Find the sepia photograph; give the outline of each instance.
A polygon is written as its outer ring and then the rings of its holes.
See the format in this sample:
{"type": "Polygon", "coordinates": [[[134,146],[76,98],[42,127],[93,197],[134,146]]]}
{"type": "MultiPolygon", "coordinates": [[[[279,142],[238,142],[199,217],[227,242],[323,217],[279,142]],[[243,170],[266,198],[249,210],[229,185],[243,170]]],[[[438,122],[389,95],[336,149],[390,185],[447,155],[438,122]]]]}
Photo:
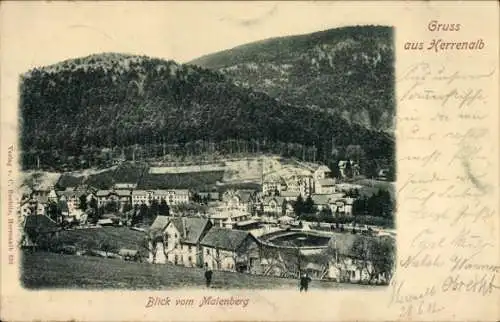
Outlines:
{"type": "Polygon", "coordinates": [[[63,288],[110,289],[236,288],[249,289],[362,289],[388,285],[394,272],[396,251],[395,194],[395,101],[393,28],[389,26],[359,25],[337,27],[332,23],[332,28],[307,34],[269,38],[214,52],[183,63],[163,57],[114,52],[92,53],[84,57],[72,57],[48,66],[36,66],[19,76],[20,158],[21,168],[19,211],[22,286],[29,289],[63,288]]]}

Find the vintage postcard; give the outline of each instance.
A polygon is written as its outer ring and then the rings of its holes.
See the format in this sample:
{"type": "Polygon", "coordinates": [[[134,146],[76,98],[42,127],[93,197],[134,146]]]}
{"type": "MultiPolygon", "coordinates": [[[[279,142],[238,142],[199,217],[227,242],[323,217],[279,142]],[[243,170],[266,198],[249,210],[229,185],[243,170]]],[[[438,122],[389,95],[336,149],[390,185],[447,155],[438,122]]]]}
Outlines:
{"type": "Polygon", "coordinates": [[[499,6],[497,2],[219,2],[103,1],[39,2],[5,1],[0,4],[1,136],[1,319],[7,321],[494,321],[500,320],[499,155],[499,6]]]}

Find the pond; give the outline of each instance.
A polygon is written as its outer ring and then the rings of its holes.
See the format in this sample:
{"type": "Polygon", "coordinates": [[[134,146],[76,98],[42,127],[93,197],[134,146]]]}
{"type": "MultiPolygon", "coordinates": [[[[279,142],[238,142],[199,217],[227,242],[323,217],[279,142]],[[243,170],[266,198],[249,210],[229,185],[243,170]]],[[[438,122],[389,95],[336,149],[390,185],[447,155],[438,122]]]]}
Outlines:
{"type": "Polygon", "coordinates": [[[277,236],[268,241],[278,246],[314,247],[317,246],[326,246],[330,239],[330,237],[324,236],[320,236],[315,234],[311,234],[302,232],[292,232],[277,236]]]}

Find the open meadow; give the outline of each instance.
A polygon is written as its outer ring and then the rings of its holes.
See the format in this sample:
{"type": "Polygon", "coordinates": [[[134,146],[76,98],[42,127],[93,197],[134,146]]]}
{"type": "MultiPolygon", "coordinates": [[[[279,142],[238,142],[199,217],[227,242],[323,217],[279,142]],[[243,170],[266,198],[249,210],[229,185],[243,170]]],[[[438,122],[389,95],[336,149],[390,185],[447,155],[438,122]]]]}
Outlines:
{"type": "MultiPolygon", "coordinates": [[[[104,289],[121,289],[154,290],[184,288],[204,288],[204,282],[203,270],[198,268],[189,268],[167,264],[156,264],[128,262],[117,259],[111,259],[40,252],[24,252],[22,259],[22,284],[28,289],[104,289]]],[[[240,273],[214,271],[213,288],[220,289],[293,289],[298,287],[298,280],[252,275],[240,273]]],[[[366,285],[344,284],[326,281],[313,281],[310,286],[311,290],[318,289],[374,289],[379,287],[366,285]]]]}
{"type": "Polygon", "coordinates": [[[145,233],[131,229],[127,227],[104,227],[100,228],[79,229],[60,231],[59,238],[61,244],[66,245],[85,247],[85,245],[98,245],[104,242],[109,243],[116,250],[123,248],[137,250],[142,253],[146,251],[142,246],[144,241],[145,233]]]}

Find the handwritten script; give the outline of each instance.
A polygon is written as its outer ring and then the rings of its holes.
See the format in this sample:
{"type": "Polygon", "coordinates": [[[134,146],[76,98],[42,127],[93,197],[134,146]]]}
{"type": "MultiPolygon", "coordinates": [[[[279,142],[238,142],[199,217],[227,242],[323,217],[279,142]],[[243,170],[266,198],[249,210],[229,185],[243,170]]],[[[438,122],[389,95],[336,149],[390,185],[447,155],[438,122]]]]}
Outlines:
{"type": "Polygon", "coordinates": [[[498,299],[500,292],[500,268],[498,258],[496,180],[494,134],[490,121],[491,116],[491,93],[488,86],[493,80],[495,69],[474,70],[472,64],[453,69],[447,65],[419,62],[403,70],[398,80],[398,184],[397,188],[399,224],[412,228],[411,233],[399,238],[404,238],[398,257],[397,275],[391,285],[390,307],[397,307],[400,319],[442,317],[451,315],[455,308],[449,306],[450,298],[455,298],[459,301],[465,298],[484,298],[498,299]]]}

